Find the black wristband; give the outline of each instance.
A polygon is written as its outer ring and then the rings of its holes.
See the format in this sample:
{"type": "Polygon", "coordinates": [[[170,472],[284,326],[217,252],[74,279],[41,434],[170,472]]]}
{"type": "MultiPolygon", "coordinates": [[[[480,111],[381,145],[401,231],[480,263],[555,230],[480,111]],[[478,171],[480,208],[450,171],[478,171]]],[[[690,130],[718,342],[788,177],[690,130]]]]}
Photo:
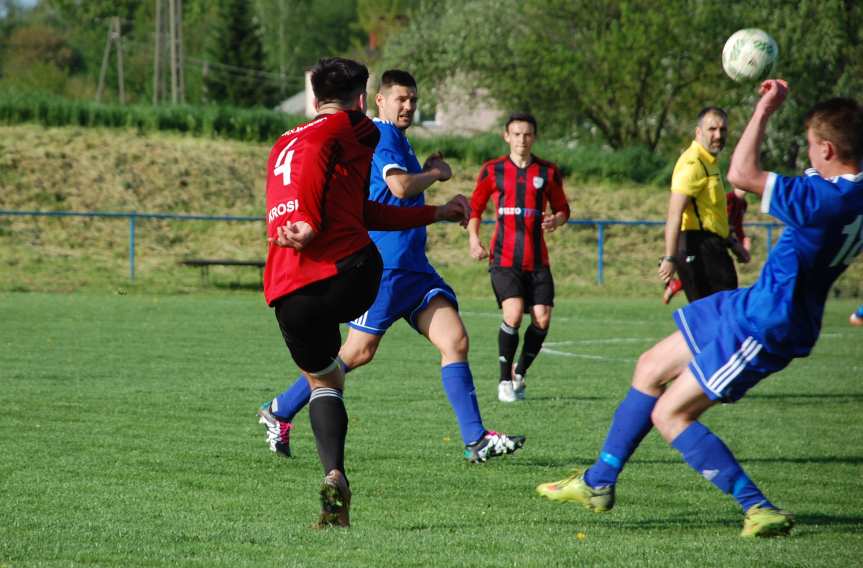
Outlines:
{"type": "Polygon", "coordinates": [[[666,256],[661,256],[659,260],[659,264],[661,265],[663,261],[668,261],[674,264],[676,264],[676,257],[672,256],[666,256]]]}

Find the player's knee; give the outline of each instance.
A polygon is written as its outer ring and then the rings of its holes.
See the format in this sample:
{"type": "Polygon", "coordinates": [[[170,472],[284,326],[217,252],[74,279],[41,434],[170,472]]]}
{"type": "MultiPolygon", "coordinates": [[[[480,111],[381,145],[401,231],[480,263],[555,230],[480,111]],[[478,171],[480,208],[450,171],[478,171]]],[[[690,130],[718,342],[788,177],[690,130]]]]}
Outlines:
{"type": "Polygon", "coordinates": [[[377,344],[366,344],[350,346],[346,344],[341,351],[339,355],[341,359],[350,369],[354,369],[369,363],[375,356],[377,348],[377,344]]]}
{"type": "Polygon", "coordinates": [[[518,329],[520,327],[523,318],[522,313],[515,312],[513,313],[503,313],[503,320],[505,324],[512,328],[518,329]]]}
{"type": "Polygon", "coordinates": [[[654,426],[661,436],[670,444],[683,429],[692,422],[692,418],[684,413],[677,412],[669,405],[665,404],[661,397],[651,413],[651,420],[654,426]]]}
{"type": "Polygon", "coordinates": [[[540,314],[533,316],[532,320],[532,324],[537,328],[543,331],[547,331],[550,325],[551,316],[549,311],[546,313],[540,314]]]}
{"type": "Polygon", "coordinates": [[[658,388],[661,384],[662,374],[662,365],[651,351],[647,351],[640,356],[637,362],[633,376],[632,385],[643,392],[651,392],[658,388]]]}
{"type": "Polygon", "coordinates": [[[453,333],[439,342],[438,346],[441,353],[446,359],[462,360],[466,360],[469,349],[469,339],[467,333],[462,331],[459,333],[453,333]]]}

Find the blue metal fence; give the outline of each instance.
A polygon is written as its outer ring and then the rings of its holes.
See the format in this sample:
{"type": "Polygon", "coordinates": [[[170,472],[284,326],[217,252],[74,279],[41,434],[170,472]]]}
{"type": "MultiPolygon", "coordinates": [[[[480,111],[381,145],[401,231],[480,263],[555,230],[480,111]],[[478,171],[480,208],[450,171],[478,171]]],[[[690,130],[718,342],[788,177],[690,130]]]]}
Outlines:
{"type": "MultiPolygon", "coordinates": [[[[53,211],[0,210],[0,216],[23,217],[68,217],[91,218],[128,218],[129,228],[129,278],[133,283],[135,279],[135,250],[137,221],[150,219],[161,220],[192,221],[264,222],[264,216],[226,216],[175,214],[170,213],[120,212],[103,212],[93,211],[87,212],[53,211]]],[[[663,226],[666,221],[644,220],[629,221],[606,219],[577,219],[568,221],[568,225],[588,225],[595,226],[597,231],[597,283],[601,285],[604,281],[604,262],[605,228],[609,226],[663,226]]],[[[770,222],[745,222],[744,227],[757,227],[766,229],[766,250],[768,255],[773,245],[773,230],[782,227],[782,224],[770,222]]],[[[493,224],[494,220],[484,220],[482,224],[493,224]]]]}

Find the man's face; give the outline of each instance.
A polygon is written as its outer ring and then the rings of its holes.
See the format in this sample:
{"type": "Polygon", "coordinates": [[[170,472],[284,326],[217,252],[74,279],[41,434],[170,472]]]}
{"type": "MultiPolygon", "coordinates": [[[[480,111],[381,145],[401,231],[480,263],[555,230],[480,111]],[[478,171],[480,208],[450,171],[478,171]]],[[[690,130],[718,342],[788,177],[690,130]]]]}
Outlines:
{"type": "Polygon", "coordinates": [[[696,140],[713,155],[718,154],[725,146],[727,139],[727,122],[720,114],[711,113],[706,115],[702,118],[701,123],[696,129],[696,140]]]}
{"type": "Polygon", "coordinates": [[[417,92],[415,88],[398,85],[394,85],[376,94],[376,102],[378,107],[379,117],[393,123],[399,128],[403,130],[411,126],[417,107],[417,92]]]}
{"type": "Polygon", "coordinates": [[[504,134],[505,141],[509,144],[511,153],[524,156],[529,155],[536,138],[533,125],[525,121],[514,121],[509,124],[504,134]]]}

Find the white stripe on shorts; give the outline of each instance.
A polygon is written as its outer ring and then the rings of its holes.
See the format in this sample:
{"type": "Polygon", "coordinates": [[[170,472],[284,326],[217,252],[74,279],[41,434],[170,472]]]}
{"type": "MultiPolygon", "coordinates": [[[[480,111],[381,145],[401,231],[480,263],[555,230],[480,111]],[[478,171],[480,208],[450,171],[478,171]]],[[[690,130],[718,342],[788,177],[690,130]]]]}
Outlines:
{"type": "Polygon", "coordinates": [[[684,332],[685,332],[690,344],[694,347],[695,351],[697,354],[701,352],[696,342],[694,337],[691,332],[687,322],[684,314],[683,309],[678,309],[679,316],[682,323],[684,327],[684,332]]]}
{"type": "Polygon", "coordinates": [[[740,349],[731,356],[726,364],[716,371],[706,383],[707,387],[716,394],[719,395],[728,384],[743,371],[747,363],[751,361],[760,351],[763,346],[750,336],[743,343],[740,349]]]}

